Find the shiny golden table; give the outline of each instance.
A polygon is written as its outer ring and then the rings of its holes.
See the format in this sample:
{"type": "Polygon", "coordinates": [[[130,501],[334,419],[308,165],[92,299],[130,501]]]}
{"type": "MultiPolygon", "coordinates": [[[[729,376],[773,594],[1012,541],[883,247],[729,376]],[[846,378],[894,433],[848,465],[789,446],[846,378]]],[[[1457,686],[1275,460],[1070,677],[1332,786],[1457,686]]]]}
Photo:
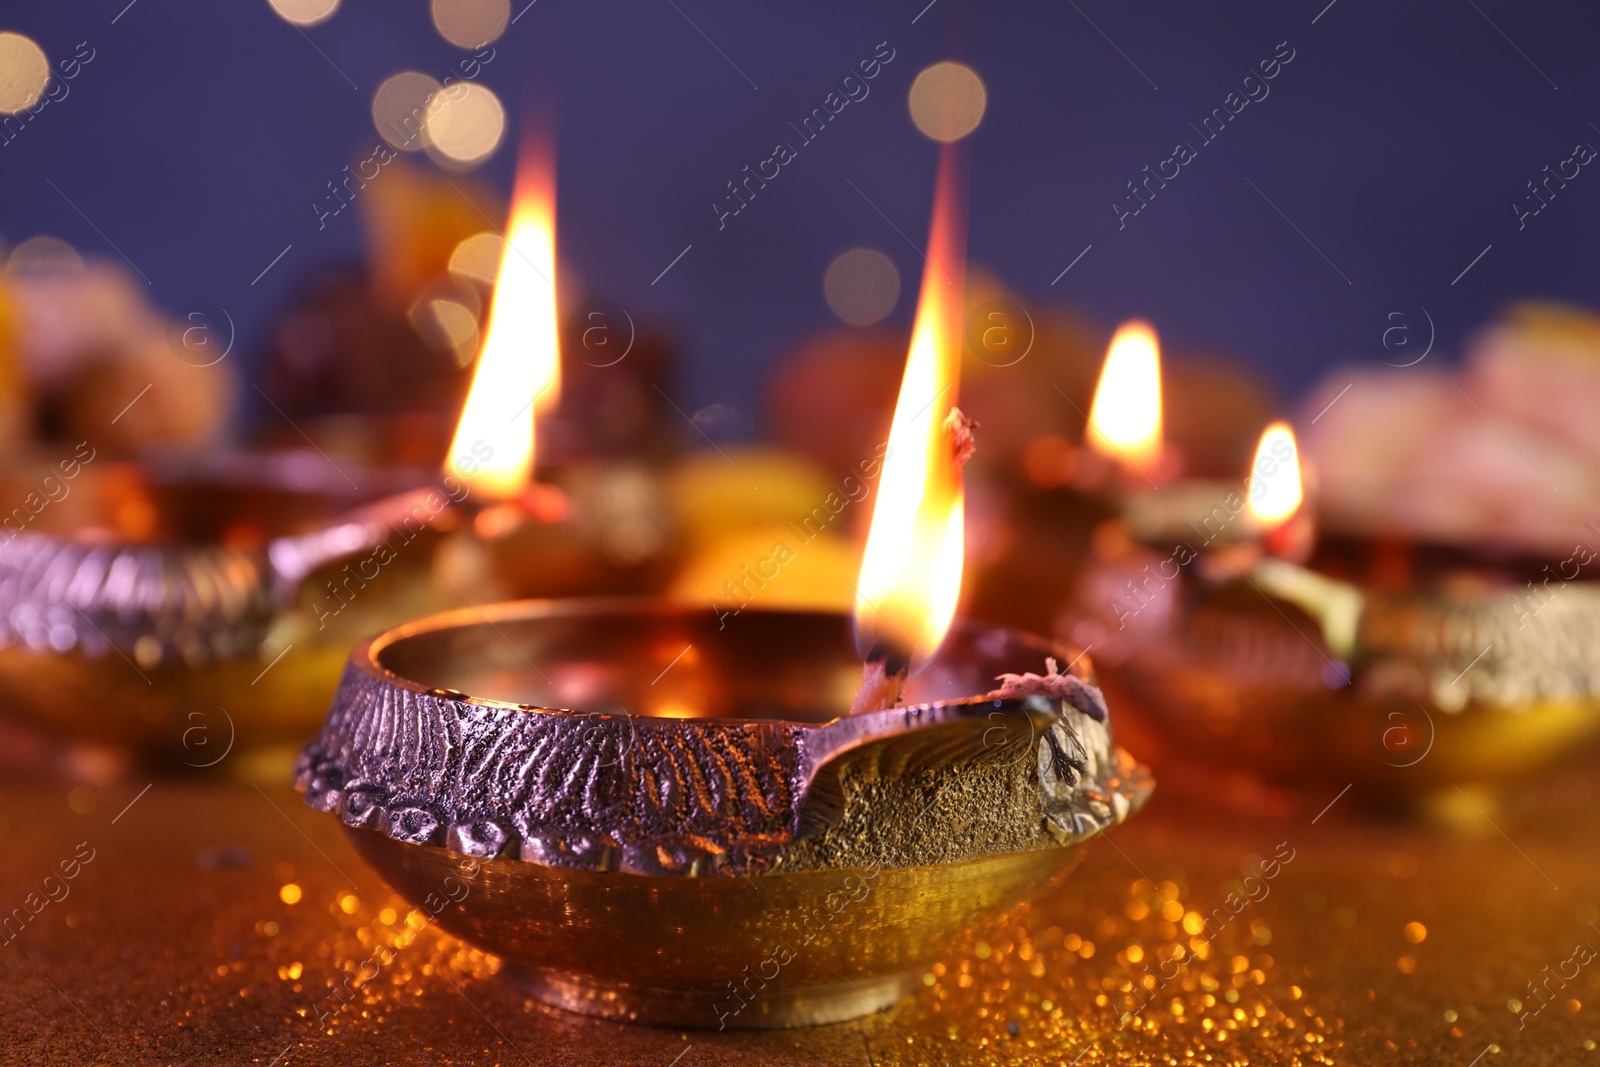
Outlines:
{"type": "Polygon", "coordinates": [[[355,855],[337,824],[306,808],[285,785],[134,778],[97,789],[9,776],[0,781],[0,1015],[0,1064],[638,1064],[653,1067],[770,1064],[1193,1064],[1411,1063],[1500,1065],[1600,1063],[1600,966],[1586,966],[1600,942],[1600,828],[1588,813],[1600,795],[1600,772],[1574,770],[1528,790],[1454,832],[1369,821],[1354,795],[1307,797],[1270,818],[1159,792],[1146,814],[1093,845],[1081,873],[986,943],[953,944],[913,998],[860,1022],[803,1030],[750,1033],[678,1032],[610,1023],[539,1006],[498,973],[498,961],[447,936],[385,888],[355,855]],[[1183,967],[1168,958],[1178,942],[1206,953],[1183,967]]]}

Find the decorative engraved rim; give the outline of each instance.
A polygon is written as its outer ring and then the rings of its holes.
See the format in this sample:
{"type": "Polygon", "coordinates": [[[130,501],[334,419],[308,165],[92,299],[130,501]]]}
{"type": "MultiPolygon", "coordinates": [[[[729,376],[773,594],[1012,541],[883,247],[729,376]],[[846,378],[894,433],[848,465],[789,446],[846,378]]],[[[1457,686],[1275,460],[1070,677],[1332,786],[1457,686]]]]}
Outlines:
{"type": "MultiPolygon", "coordinates": [[[[336,813],[348,825],[375,829],[400,842],[439,845],[476,857],[509,856],[549,866],[655,875],[707,875],[769,868],[785,846],[806,834],[812,789],[829,763],[855,750],[884,744],[950,744],[952,737],[979,738],[1000,718],[1030,723],[1037,746],[1040,817],[1061,847],[1090,838],[1140,807],[1153,786],[1147,771],[1113,745],[1098,690],[1085,683],[1079,696],[989,694],[895,708],[816,724],[778,719],[712,718],[673,719],[631,714],[594,714],[479,698],[400,676],[379,662],[385,649],[408,638],[463,627],[618,614],[686,618],[702,609],[626,597],[518,602],[448,612],[406,624],[364,642],[353,651],[326,721],[296,761],[295,784],[311,807],[336,813]]],[[[1044,641],[998,628],[963,625],[966,632],[1018,643],[1042,657],[1057,650],[1044,641]]],[[[770,611],[771,618],[822,614],[770,611]]]]}
{"type": "Polygon", "coordinates": [[[208,456],[163,457],[145,464],[154,485],[186,483],[297,492],[328,499],[329,519],[317,529],[276,538],[261,548],[235,548],[222,545],[123,541],[91,542],[65,535],[28,529],[0,539],[0,648],[18,646],[55,655],[76,651],[95,659],[112,652],[200,667],[217,660],[255,656],[282,605],[314,567],[370,546],[382,530],[374,494],[395,486],[414,487],[420,479],[411,469],[351,466],[368,491],[352,494],[347,483],[326,473],[326,461],[318,458],[309,471],[300,453],[224,453],[208,456]]]}

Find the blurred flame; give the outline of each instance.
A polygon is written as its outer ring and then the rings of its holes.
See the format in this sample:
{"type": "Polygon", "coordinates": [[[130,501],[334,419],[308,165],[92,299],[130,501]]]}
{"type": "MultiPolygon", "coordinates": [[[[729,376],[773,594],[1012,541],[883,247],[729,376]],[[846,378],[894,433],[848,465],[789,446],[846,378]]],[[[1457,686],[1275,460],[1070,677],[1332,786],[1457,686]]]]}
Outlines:
{"type": "Polygon", "coordinates": [[[1297,445],[1293,432],[1287,423],[1280,421],[1271,424],[1263,431],[1253,462],[1246,512],[1264,529],[1270,530],[1280,526],[1292,517],[1300,507],[1304,497],[1297,445]]]}
{"type": "Polygon", "coordinates": [[[560,369],[555,274],[555,179],[553,151],[534,141],[524,149],[519,164],[508,230],[491,303],[485,339],[444,470],[468,482],[490,499],[506,500],[518,496],[531,482],[535,459],[535,416],[552,408],[559,395],[560,369]]]}
{"type": "Polygon", "coordinates": [[[877,646],[910,656],[929,657],[936,651],[954,617],[961,586],[964,544],[964,496],[954,437],[947,423],[958,398],[965,260],[964,219],[960,211],[954,150],[945,148],[941,156],[924,274],[905,371],[895,410],[857,590],[855,621],[858,647],[865,656],[877,646]]]}
{"type": "Polygon", "coordinates": [[[1120,327],[1109,345],[1088,418],[1088,442],[1096,451],[1142,470],[1158,458],[1162,445],[1162,404],[1159,345],[1154,329],[1143,321],[1131,320],[1120,327]]]}

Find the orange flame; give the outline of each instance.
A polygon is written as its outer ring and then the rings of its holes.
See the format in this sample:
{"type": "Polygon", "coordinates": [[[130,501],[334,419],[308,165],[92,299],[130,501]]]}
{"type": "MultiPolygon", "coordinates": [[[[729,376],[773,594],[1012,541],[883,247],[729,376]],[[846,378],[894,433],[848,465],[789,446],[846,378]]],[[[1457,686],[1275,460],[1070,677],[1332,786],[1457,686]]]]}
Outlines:
{"type": "Polygon", "coordinates": [[[1143,321],[1132,320],[1119,327],[1108,349],[1089,414],[1087,435],[1090,446],[1103,455],[1123,461],[1140,471],[1155,465],[1162,450],[1162,403],[1159,342],[1153,327],[1143,321]]]}
{"type": "Polygon", "coordinates": [[[1261,436],[1252,466],[1248,491],[1247,512],[1263,530],[1273,530],[1288,522],[1301,507],[1304,495],[1297,445],[1293,432],[1287,423],[1279,421],[1268,426],[1261,436]]]}
{"type": "Polygon", "coordinates": [[[536,453],[535,416],[550,409],[558,398],[560,382],[559,338],[555,279],[555,178],[553,153],[536,141],[522,151],[509,223],[489,313],[487,329],[471,385],[445,465],[445,471],[466,481],[489,499],[506,500],[519,496],[531,483],[536,453]]]}
{"type": "Polygon", "coordinates": [[[964,545],[964,497],[956,437],[950,422],[958,397],[964,291],[965,237],[953,149],[942,152],[922,285],[904,375],[895,410],[857,590],[855,621],[858,646],[865,656],[876,649],[925,658],[935,653],[954,617],[961,586],[964,545]]]}

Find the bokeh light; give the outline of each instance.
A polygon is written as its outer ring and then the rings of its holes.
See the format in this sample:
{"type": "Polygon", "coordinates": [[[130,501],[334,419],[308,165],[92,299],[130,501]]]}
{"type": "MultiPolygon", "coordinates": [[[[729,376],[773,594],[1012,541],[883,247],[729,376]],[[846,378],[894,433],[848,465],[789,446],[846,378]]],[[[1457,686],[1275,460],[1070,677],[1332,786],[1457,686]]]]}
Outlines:
{"type": "Polygon", "coordinates": [[[976,72],[966,65],[952,61],[943,61],[925,68],[914,81],[909,94],[909,108],[914,123],[927,137],[942,142],[952,142],[964,138],[980,124],[986,108],[987,96],[985,86],[976,72]]]}
{"type": "Polygon", "coordinates": [[[81,272],[84,268],[84,261],[75,248],[66,241],[50,235],[37,235],[21,242],[12,250],[6,261],[6,270],[12,273],[28,273],[81,272]]]}
{"type": "Polygon", "coordinates": [[[458,279],[474,281],[486,285],[494,285],[504,247],[504,239],[494,232],[482,232],[462,240],[452,253],[448,265],[449,273],[458,279]]]}
{"type": "Polygon", "coordinates": [[[426,115],[427,149],[431,157],[443,165],[464,168],[475,166],[493,153],[503,138],[506,122],[505,111],[496,94],[479,84],[457,83],[437,97],[426,115]]]}
{"type": "Polygon", "coordinates": [[[408,311],[408,318],[414,330],[422,340],[433,348],[450,353],[457,366],[465,366],[471,363],[480,346],[480,318],[484,304],[478,291],[464,280],[453,277],[435,279],[413,302],[408,311]]]}
{"type": "Polygon", "coordinates": [[[888,256],[875,249],[862,247],[839,254],[830,264],[824,276],[824,292],[829,306],[842,321],[855,326],[868,326],[879,322],[893,310],[900,294],[901,282],[898,270],[888,256]]]}
{"type": "Polygon", "coordinates": [[[435,27],[446,40],[462,48],[475,49],[495,40],[504,33],[510,17],[510,0],[431,0],[431,14],[435,27]]]}
{"type": "Polygon", "coordinates": [[[403,71],[385,79],[374,94],[371,111],[375,128],[390,145],[404,151],[420,151],[427,146],[427,123],[429,103],[441,89],[441,84],[428,75],[415,71],[403,71]]]}
{"type": "Polygon", "coordinates": [[[50,74],[49,62],[43,50],[30,38],[11,32],[0,33],[0,113],[15,113],[33,104],[46,87],[50,74]]]}
{"type": "Polygon", "coordinates": [[[328,19],[337,11],[341,0],[267,0],[273,9],[287,21],[297,26],[305,27],[316,25],[328,19]]]}
{"type": "Polygon", "coordinates": [[[479,334],[478,315],[474,310],[458,300],[433,297],[418,301],[410,310],[409,317],[415,330],[431,346],[451,353],[457,365],[464,367],[471,363],[479,348],[479,334]]]}

